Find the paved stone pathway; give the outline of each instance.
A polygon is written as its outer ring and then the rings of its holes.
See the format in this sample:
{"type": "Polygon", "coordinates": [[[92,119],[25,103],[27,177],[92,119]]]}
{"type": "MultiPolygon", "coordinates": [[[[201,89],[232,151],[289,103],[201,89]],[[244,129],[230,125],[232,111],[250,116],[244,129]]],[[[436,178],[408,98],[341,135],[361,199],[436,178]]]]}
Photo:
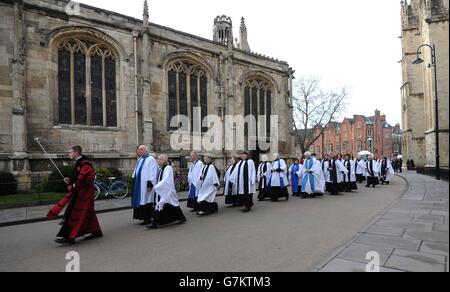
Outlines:
{"type": "Polygon", "coordinates": [[[364,272],[369,261],[366,257],[369,252],[377,252],[380,260],[380,272],[448,272],[449,248],[449,183],[445,181],[437,181],[431,177],[420,175],[409,171],[401,176],[409,182],[409,191],[398,201],[385,212],[381,214],[366,228],[359,233],[344,247],[339,250],[328,260],[317,267],[316,271],[327,272],[343,271],[348,272],[364,272]]]}

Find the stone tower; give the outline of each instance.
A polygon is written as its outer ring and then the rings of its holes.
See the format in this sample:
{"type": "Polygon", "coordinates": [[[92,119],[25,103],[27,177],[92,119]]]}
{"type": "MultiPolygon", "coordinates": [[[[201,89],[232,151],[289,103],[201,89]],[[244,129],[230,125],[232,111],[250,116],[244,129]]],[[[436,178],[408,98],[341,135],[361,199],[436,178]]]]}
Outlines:
{"type": "Polygon", "coordinates": [[[246,26],[244,17],[242,17],[241,20],[240,33],[240,37],[239,48],[245,51],[251,52],[247,37],[247,28],[246,26]]]}
{"type": "Polygon", "coordinates": [[[213,40],[216,42],[221,43],[230,47],[233,47],[233,29],[232,22],[231,18],[224,15],[220,16],[217,16],[214,21],[214,28],[213,32],[214,32],[213,40]]]}
{"type": "Polygon", "coordinates": [[[448,118],[449,110],[449,75],[448,71],[449,63],[449,41],[448,37],[449,31],[449,0],[413,0],[401,2],[402,36],[401,36],[403,56],[402,61],[403,83],[401,90],[402,106],[402,120],[404,133],[403,142],[403,148],[404,160],[413,159],[418,167],[433,171],[436,162],[435,157],[435,135],[436,131],[435,126],[436,117],[434,111],[435,102],[433,97],[435,92],[433,68],[428,66],[431,62],[431,52],[429,47],[420,48],[420,57],[425,61],[419,65],[413,65],[413,61],[417,58],[417,49],[422,45],[435,45],[437,62],[437,86],[439,110],[440,154],[440,160],[442,168],[448,170],[448,141],[449,122],[448,118]]]}

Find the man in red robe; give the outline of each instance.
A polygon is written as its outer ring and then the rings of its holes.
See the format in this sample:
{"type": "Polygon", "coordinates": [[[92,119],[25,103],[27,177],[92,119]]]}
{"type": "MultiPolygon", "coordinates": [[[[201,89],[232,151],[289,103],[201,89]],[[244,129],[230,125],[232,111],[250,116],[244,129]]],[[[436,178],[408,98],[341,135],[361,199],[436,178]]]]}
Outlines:
{"type": "Polygon", "coordinates": [[[62,223],[62,227],[55,241],[60,244],[74,244],[77,238],[90,235],[84,239],[87,240],[103,237],[103,235],[94,209],[95,191],[94,183],[95,177],[95,171],[92,165],[82,153],[82,148],[79,146],[72,146],[69,151],[69,158],[76,163],[72,177],[63,179],[67,185],[68,193],[60,202],[51,209],[47,216],[49,220],[55,220],[67,204],[67,208],[62,223]]]}

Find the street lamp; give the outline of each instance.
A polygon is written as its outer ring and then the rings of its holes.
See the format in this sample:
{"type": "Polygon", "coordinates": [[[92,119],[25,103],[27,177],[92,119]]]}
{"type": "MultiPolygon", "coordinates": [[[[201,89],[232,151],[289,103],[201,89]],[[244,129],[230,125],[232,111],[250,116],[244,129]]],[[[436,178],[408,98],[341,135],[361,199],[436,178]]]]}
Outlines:
{"type": "Polygon", "coordinates": [[[436,170],[435,168],[436,179],[439,180],[441,179],[440,174],[440,156],[439,133],[439,111],[438,100],[437,77],[437,68],[436,53],[436,49],[435,45],[423,44],[417,50],[417,59],[411,64],[417,65],[421,64],[425,61],[420,58],[420,51],[422,47],[427,47],[431,49],[431,64],[428,66],[429,68],[434,67],[434,85],[435,93],[434,91],[435,109],[435,124],[436,152],[435,150],[436,158],[436,170]]]}

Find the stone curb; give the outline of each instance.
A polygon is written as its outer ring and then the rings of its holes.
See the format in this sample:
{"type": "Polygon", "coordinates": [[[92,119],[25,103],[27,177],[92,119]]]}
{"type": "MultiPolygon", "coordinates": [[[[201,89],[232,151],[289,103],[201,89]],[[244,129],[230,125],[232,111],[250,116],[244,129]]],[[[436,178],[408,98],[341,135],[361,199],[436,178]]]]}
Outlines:
{"type": "Polygon", "coordinates": [[[356,242],[356,240],[376,223],[398,203],[401,201],[404,196],[408,194],[411,190],[411,185],[407,179],[401,175],[397,174],[395,175],[404,180],[407,184],[407,189],[405,193],[398,199],[382,211],[372,220],[368,224],[361,228],[356,235],[352,237],[349,241],[340,247],[334,252],[324,260],[322,260],[313,266],[308,272],[318,272],[352,244],[356,242]]]}
{"type": "MultiPolygon", "coordinates": [[[[0,228],[5,227],[14,226],[18,225],[35,223],[48,221],[49,220],[45,217],[41,217],[43,218],[38,218],[30,219],[15,221],[0,223],[0,228]]],[[[130,210],[132,209],[131,205],[126,207],[122,207],[110,208],[100,210],[96,210],[96,214],[100,214],[107,213],[122,211],[126,210],[130,210]]],[[[184,199],[180,199],[179,202],[185,202],[189,199],[186,198],[184,199]]],[[[222,197],[225,195],[221,194],[223,195],[217,195],[217,197],[222,197]]],[[[59,219],[63,218],[59,215],[59,219]]]]}

